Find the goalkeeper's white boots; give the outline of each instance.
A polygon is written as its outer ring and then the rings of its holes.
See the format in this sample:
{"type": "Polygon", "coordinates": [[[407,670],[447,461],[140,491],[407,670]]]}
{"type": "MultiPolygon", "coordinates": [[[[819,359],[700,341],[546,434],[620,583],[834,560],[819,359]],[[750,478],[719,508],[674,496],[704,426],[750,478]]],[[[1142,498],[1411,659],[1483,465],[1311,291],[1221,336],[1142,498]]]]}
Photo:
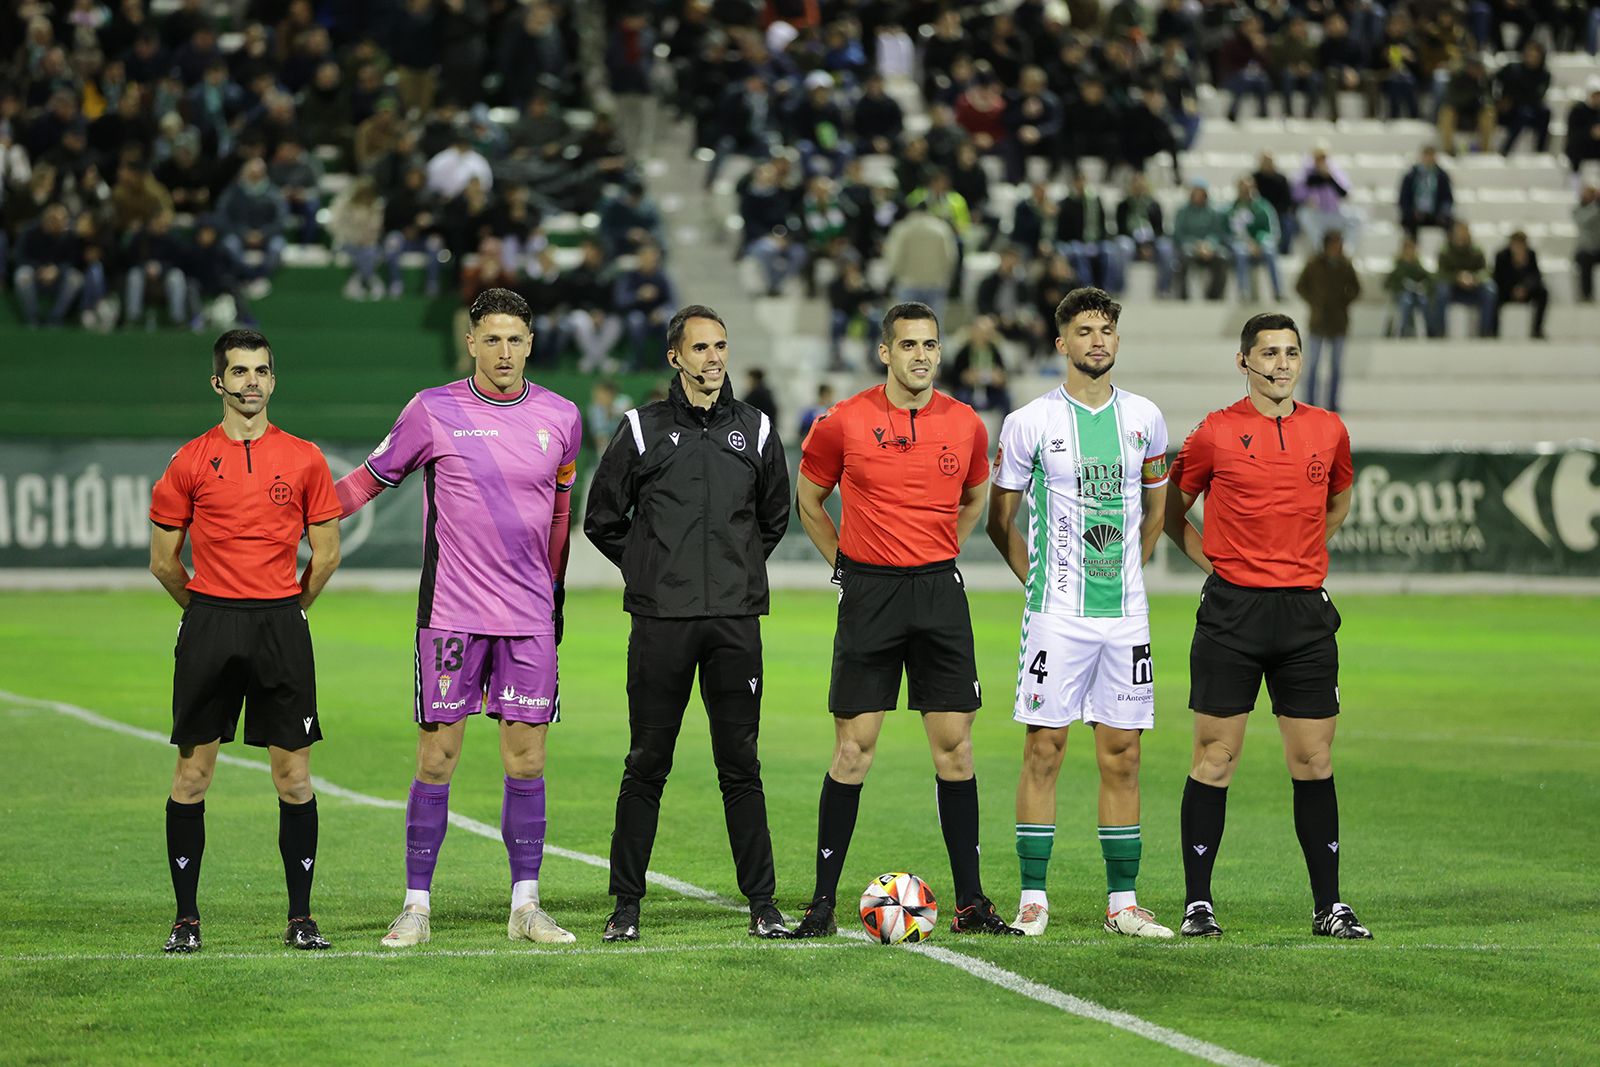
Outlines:
{"type": "Polygon", "coordinates": [[[535,901],[513,911],[508,920],[507,935],[510,940],[526,940],[543,944],[567,944],[575,942],[575,935],[560,927],[535,901]]]}
{"type": "Polygon", "coordinates": [[[392,924],[380,943],[387,948],[411,947],[429,941],[431,936],[429,912],[416,907],[407,906],[392,924]]]}

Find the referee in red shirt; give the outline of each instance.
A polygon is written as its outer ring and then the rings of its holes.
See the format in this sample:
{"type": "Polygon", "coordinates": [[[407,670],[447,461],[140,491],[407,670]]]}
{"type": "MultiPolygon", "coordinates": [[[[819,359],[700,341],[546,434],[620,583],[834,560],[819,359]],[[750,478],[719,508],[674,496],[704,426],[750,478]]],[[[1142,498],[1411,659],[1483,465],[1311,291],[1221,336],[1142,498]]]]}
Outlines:
{"type": "Polygon", "coordinates": [[[1211,875],[1224,829],[1227,790],[1240,756],[1247,720],[1264,676],[1293,782],[1295,828],[1307,863],[1314,901],[1313,934],[1345,939],[1368,939],[1372,936],[1340,898],[1338,813],[1330,753],[1339,706],[1337,633],[1341,617],[1323,587],[1328,567],[1327,543],[1350,511],[1353,470],[1348,433],[1338,414],[1292,400],[1302,365],[1300,333],[1292,317],[1267,312],[1250,318],[1243,329],[1236,362],[1248,386],[1245,399],[1208,415],[1185,441],[1172,472],[1165,530],[1206,574],[1190,655],[1190,705],[1195,714],[1194,756],[1182,803],[1181,832],[1187,903],[1182,935],[1220,937],[1212,902],[1211,875]],[[1206,496],[1203,535],[1186,515],[1202,492],[1206,496]]]}
{"type": "Polygon", "coordinates": [[[971,750],[971,726],[981,702],[967,599],[955,558],[982,515],[987,468],[987,429],[972,409],[934,388],[941,354],[938,319],[925,303],[901,303],[884,315],[879,356],[888,369],[887,383],[856,394],[817,419],[803,443],[796,505],[805,531],[834,571],[841,590],[829,698],[837,734],[832,760],[820,797],[815,891],[805,915],[790,936],[802,938],[834,934],[837,887],[857,817],[860,794],[887,711],[898,704],[902,670],[909,680],[909,708],[921,712],[935,767],[940,821],[950,859],[957,905],[954,931],[1021,935],[1000,918],[982,890],[979,872],[979,804],[971,750]],[[823,505],[836,486],[842,491],[842,530],[836,526],[823,505]]]}
{"type": "Polygon", "coordinates": [[[220,744],[232,741],[243,704],[245,744],[268,748],[272,775],[280,800],[279,843],[290,901],[284,943],[303,950],[329,947],[309,913],[318,824],[309,771],[310,745],[319,739],[312,644],[305,614],[339,563],[339,504],[326,460],[316,447],[269,424],[267,408],[275,383],[273,355],[265,337],[249,329],[224,332],[213,345],[212,387],[223,400],[222,423],[179,449],[154,489],[151,508],[151,571],[183,610],[175,648],[172,742],[179,752],[165,819],[169,863],[176,899],[176,917],[165,952],[196,952],[201,946],[197,891],[204,844],[204,798],[213,776],[220,744]],[[303,533],[313,554],[303,576],[296,576],[296,552],[303,533]],[[195,571],[190,575],[180,555],[187,535],[195,571]]]}

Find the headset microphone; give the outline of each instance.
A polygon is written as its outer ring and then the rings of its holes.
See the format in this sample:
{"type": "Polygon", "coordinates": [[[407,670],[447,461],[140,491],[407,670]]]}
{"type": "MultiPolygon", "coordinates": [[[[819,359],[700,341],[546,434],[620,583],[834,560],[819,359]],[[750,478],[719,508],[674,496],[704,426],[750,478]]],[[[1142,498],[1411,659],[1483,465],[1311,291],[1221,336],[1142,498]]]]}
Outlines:
{"type": "Polygon", "coordinates": [[[1246,362],[1241,362],[1241,367],[1270,381],[1276,381],[1273,376],[1260,371],[1251,366],[1246,362]]]}
{"type": "Polygon", "coordinates": [[[677,359],[672,359],[671,364],[680,372],[695,380],[698,384],[702,385],[706,384],[706,380],[703,375],[690,372],[679,363],[677,359]]]}
{"type": "Polygon", "coordinates": [[[242,403],[247,399],[246,395],[241,392],[235,392],[227,389],[222,383],[220,378],[213,378],[217,383],[219,388],[223,392],[242,403]]]}

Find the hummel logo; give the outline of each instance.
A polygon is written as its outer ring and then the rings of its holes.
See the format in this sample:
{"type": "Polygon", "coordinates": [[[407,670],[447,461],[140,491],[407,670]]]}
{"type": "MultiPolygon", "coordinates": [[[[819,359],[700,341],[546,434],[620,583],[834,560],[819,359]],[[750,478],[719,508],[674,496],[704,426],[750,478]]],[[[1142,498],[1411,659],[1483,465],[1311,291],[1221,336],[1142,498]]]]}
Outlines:
{"type": "Polygon", "coordinates": [[[680,433],[675,431],[670,433],[669,436],[675,446],[678,445],[680,437],[680,433]]]}
{"type": "Polygon", "coordinates": [[[1336,854],[1339,849],[1339,842],[1335,841],[1328,844],[1330,851],[1336,854]]]}
{"type": "Polygon", "coordinates": [[[1203,845],[1194,845],[1192,847],[1196,854],[1203,856],[1207,850],[1207,846],[1203,845]]]}
{"type": "Polygon", "coordinates": [[[180,869],[185,869],[189,861],[189,857],[180,857],[175,860],[180,869]]]}
{"type": "Polygon", "coordinates": [[[214,457],[209,461],[214,471],[220,470],[220,457],[214,457]]]}
{"type": "Polygon", "coordinates": [[[314,863],[314,858],[305,858],[300,861],[304,870],[309,871],[314,863]]]}
{"type": "Polygon", "coordinates": [[[759,683],[759,676],[748,679],[748,683],[752,694],[755,694],[759,683]]]}
{"type": "Polygon", "coordinates": [[[1243,446],[1248,449],[1254,436],[1250,434],[1240,435],[1240,439],[1243,446]]]}
{"type": "Polygon", "coordinates": [[[314,719],[309,717],[303,719],[306,734],[308,735],[314,719]]]}
{"type": "Polygon", "coordinates": [[[820,850],[821,854],[824,859],[830,858],[833,850],[824,848],[820,850]]]}

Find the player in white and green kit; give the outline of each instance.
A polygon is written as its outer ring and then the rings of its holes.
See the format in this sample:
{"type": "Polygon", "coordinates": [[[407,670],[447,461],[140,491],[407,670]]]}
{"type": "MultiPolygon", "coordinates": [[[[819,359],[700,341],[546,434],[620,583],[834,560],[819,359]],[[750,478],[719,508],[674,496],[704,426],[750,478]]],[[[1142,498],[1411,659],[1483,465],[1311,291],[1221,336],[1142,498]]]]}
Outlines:
{"type": "Polygon", "coordinates": [[[1167,435],[1161,412],[1149,399],[1113,387],[1109,376],[1118,352],[1120,305],[1099,288],[1080,288],[1068,293],[1056,310],[1057,348],[1068,360],[1066,383],[1007,416],[1001,432],[989,500],[987,532],[1027,590],[1013,718],[1028,726],[1015,812],[1022,890],[1017,926],[1032,936],[1043,933],[1049,920],[1046,874],[1055,828],[1056,785],[1070,723],[1081,721],[1093,727],[1100,778],[1098,821],[1108,883],[1107,931],[1126,935],[1169,938],[1174,935],[1136,902],[1135,883],[1140,859],[1139,798],[1140,734],[1153,726],[1153,676],[1147,604],[1142,572],[1163,528],[1167,435]],[[1027,505],[1026,536],[1014,521],[1025,497],[1027,505]]]}

